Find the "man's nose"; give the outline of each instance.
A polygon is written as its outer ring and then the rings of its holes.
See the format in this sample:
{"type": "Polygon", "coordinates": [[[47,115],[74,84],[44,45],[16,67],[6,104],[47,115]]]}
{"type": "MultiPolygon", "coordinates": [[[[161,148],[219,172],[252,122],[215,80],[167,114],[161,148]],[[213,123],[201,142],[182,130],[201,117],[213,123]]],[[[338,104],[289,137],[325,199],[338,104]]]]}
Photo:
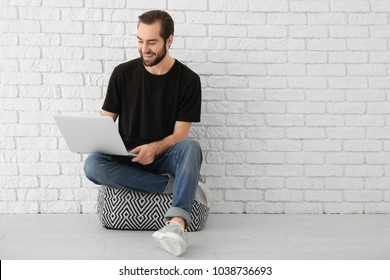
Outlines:
{"type": "Polygon", "coordinates": [[[150,49],[149,48],[147,44],[145,42],[144,45],[143,43],[141,47],[142,53],[148,53],[150,49]]]}

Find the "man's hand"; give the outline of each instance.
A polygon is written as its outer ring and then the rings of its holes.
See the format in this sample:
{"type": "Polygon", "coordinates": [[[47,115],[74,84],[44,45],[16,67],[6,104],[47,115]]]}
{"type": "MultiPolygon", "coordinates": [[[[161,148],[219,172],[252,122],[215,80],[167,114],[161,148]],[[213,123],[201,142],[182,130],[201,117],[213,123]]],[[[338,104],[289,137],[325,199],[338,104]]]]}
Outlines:
{"type": "Polygon", "coordinates": [[[145,144],[147,145],[142,145],[137,147],[130,151],[130,153],[134,153],[139,154],[131,160],[133,161],[131,162],[137,162],[141,164],[146,165],[153,163],[154,160],[156,156],[156,150],[153,144],[145,144]]]}

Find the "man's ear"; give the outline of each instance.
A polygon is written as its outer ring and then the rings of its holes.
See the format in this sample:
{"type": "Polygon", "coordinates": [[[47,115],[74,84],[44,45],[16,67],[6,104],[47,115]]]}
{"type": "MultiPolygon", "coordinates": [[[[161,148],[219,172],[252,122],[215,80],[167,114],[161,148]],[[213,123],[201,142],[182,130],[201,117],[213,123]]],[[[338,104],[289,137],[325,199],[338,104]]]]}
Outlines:
{"type": "Polygon", "coordinates": [[[170,48],[173,42],[173,37],[174,36],[170,35],[167,40],[167,44],[168,48],[170,48]]]}

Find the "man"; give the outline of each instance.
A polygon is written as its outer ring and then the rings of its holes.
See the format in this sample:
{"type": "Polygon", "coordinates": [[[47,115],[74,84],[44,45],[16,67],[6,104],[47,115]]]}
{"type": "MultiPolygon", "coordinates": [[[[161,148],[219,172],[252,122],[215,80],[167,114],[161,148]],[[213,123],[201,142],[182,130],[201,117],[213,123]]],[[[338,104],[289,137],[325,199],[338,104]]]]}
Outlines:
{"type": "Polygon", "coordinates": [[[170,55],[169,49],[173,42],[174,24],[169,14],[163,11],[149,11],[139,17],[137,38],[140,57],[117,66],[111,75],[102,111],[102,116],[111,116],[115,121],[119,116],[119,131],[129,153],[137,153],[136,157],[124,157],[99,154],[93,154],[88,157],[84,166],[86,176],[95,183],[115,188],[121,188],[144,192],[173,193],[172,207],[164,214],[168,225],[153,234],[154,239],[160,247],[174,255],[178,256],[184,253],[188,242],[185,230],[191,222],[190,215],[199,178],[199,173],[202,161],[202,150],[196,141],[187,139],[192,122],[200,122],[201,100],[201,83],[198,75],[170,55]]]}

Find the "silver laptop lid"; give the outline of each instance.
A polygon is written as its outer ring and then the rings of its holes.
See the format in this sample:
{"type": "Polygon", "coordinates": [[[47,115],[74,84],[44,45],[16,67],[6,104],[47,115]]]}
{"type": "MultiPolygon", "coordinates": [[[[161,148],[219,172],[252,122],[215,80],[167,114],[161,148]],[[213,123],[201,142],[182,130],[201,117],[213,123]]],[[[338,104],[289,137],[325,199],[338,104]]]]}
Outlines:
{"type": "Polygon", "coordinates": [[[128,153],[118,131],[118,128],[111,117],[105,116],[53,116],[70,150],[77,153],[101,153],[105,154],[127,156],[128,153]]]}

